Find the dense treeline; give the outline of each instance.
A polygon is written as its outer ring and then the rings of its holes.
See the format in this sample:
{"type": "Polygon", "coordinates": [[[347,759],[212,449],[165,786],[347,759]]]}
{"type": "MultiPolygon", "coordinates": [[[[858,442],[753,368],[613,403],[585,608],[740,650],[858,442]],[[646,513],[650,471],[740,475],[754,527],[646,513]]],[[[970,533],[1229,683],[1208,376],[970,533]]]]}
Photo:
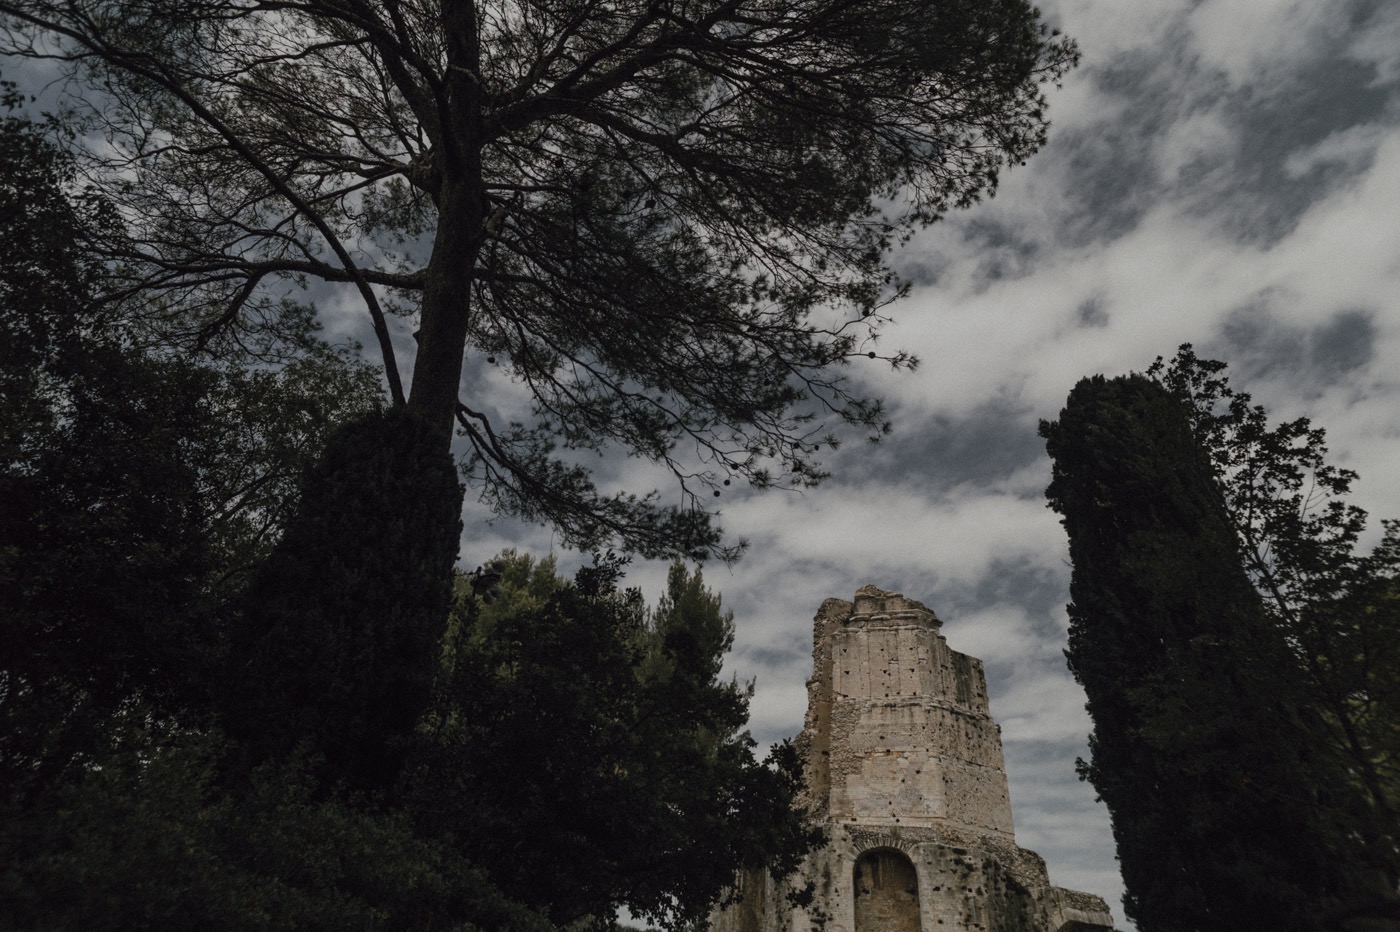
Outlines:
{"type": "Polygon", "coordinates": [[[575,923],[610,925],[619,906],[666,926],[703,916],[739,864],[790,866],[812,840],[791,805],[798,776],[788,751],[758,763],[744,729],[749,693],[718,678],[733,626],[697,575],[675,567],[666,597],[653,611],[619,588],[620,564],[605,560],[571,582],[512,557],[499,604],[488,610],[453,569],[459,543],[461,489],[455,464],[406,409],[382,409],[376,378],[305,326],[278,344],[196,361],[148,339],[142,323],[88,289],[87,242],[111,234],[117,220],[100,199],[76,194],[68,164],[45,127],[12,116],[0,122],[0,154],[9,171],[0,190],[0,318],[3,447],[0,451],[0,641],[0,907],[7,929],[547,929],[575,923]]]}
{"type": "Polygon", "coordinates": [[[1160,362],[1145,376],[1085,379],[1074,389],[1058,421],[1041,425],[1055,467],[1049,502],[1064,518],[1073,565],[1069,664],[1086,693],[1094,725],[1090,760],[1081,767],[1109,808],[1125,883],[1127,913],[1146,932],[1260,928],[1309,930],[1386,928],[1399,917],[1394,738],[1400,722],[1400,636],[1395,609],[1397,563],[1394,525],[1371,555],[1355,552],[1366,515],[1341,500],[1353,475],[1326,465],[1322,433],[1303,420],[1271,428],[1263,410],[1229,388],[1218,363],[1197,359],[1186,346],[1170,366],[1160,362]]]}

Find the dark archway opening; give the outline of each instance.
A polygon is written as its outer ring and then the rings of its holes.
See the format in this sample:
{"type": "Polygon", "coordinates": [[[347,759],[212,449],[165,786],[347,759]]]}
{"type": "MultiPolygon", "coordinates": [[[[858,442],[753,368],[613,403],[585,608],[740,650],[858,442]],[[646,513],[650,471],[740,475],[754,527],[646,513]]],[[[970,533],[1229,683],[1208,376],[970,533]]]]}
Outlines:
{"type": "Polygon", "coordinates": [[[866,852],[857,859],[854,870],[855,916],[855,932],[920,932],[918,885],[915,869],[908,857],[896,850],[883,848],[866,852]]]}

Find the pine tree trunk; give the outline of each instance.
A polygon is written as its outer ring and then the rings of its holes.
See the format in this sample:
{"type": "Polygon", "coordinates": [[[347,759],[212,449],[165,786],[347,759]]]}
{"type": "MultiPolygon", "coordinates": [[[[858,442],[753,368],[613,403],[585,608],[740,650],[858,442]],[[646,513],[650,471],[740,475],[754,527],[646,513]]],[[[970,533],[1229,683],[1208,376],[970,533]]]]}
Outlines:
{"type": "Polygon", "coordinates": [[[422,302],[419,343],[408,403],[450,445],[471,308],[471,289],[477,257],[482,245],[487,204],[481,153],[485,135],[482,116],[483,94],[479,77],[480,52],[474,3],[463,0],[446,0],[441,8],[448,64],[445,105],[438,108],[440,124],[434,140],[436,169],[440,185],[436,199],[438,222],[422,302]]]}
{"type": "Polygon", "coordinates": [[[446,184],[439,202],[438,231],[428,269],[428,278],[423,294],[418,346],[408,405],[449,443],[455,416],[465,345],[471,315],[471,288],[476,257],[481,247],[484,199],[478,175],[476,184],[446,184]]]}

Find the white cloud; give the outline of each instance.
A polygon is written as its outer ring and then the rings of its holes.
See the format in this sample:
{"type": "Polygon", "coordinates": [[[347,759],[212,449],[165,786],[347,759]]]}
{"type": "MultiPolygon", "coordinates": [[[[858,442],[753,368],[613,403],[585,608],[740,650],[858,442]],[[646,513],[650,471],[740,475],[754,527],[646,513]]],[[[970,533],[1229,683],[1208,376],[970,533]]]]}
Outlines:
{"type": "Polygon", "coordinates": [[[1076,744],[1083,741],[1091,728],[1086,711],[1084,693],[1061,665],[1058,670],[1024,668],[1020,670],[1007,691],[993,698],[993,713],[1002,725],[1003,740],[1009,745],[1019,742],[1044,742],[1076,744]]]}
{"type": "Polygon", "coordinates": [[[1288,176],[1295,179],[1317,169],[1350,173],[1363,167],[1374,155],[1380,143],[1385,139],[1389,128],[1372,124],[1350,127],[1331,134],[1312,146],[1298,149],[1291,153],[1284,163],[1284,169],[1288,176]]]}
{"type": "Polygon", "coordinates": [[[1220,164],[1233,158],[1237,152],[1239,137],[1236,127],[1231,125],[1225,114],[1217,110],[1204,109],[1191,112],[1174,122],[1156,152],[1156,162],[1160,177],[1171,182],[1179,181],[1189,171],[1197,169],[1202,163],[1215,164],[1217,179],[1226,173],[1220,164]]]}
{"type": "Polygon", "coordinates": [[[1353,36],[1348,52],[1356,60],[1370,65],[1376,69],[1376,86],[1400,81],[1400,23],[1400,11],[1394,4],[1379,4],[1364,28],[1353,36]]]}
{"type": "Polygon", "coordinates": [[[1060,0],[1041,5],[1062,23],[1067,33],[1078,41],[1084,54],[1086,66],[1105,61],[1123,52],[1156,48],[1166,30],[1193,6],[1190,0],[1164,0],[1152,3],[1137,3],[1127,6],[1121,3],[1102,0],[1060,0]]]}
{"type": "Polygon", "coordinates": [[[1336,7],[1302,0],[1209,0],[1198,5],[1188,17],[1194,48],[1206,65],[1227,75],[1234,86],[1253,84],[1267,86],[1277,73],[1289,70],[1314,53],[1321,35],[1338,34],[1341,16],[1336,7]]]}

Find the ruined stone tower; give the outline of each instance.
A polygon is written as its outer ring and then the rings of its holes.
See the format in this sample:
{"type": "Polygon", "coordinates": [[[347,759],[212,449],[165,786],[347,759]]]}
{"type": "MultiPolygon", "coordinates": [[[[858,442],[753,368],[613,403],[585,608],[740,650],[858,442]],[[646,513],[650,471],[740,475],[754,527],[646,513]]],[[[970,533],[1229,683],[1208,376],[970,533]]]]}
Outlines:
{"type": "Polygon", "coordinates": [[[828,832],[828,845],[808,858],[801,876],[782,886],[761,872],[739,878],[740,901],[715,914],[711,932],[1033,932],[1087,932],[1112,928],[1110,910],[1100,897],[1050,886],[1043,859],[1015,844],[999,728],[990,715],[982,662],[950,649],[939,631],[941,623],[922,603],[867,585],[856,592],[854,602],[826,599],[815,617],[814,661],[805,726],[799,742],[808,769],[803,805],[828,832]],[[792,906],[785,894],[811,881],[816,895],[809,907],[792,906]]]}

